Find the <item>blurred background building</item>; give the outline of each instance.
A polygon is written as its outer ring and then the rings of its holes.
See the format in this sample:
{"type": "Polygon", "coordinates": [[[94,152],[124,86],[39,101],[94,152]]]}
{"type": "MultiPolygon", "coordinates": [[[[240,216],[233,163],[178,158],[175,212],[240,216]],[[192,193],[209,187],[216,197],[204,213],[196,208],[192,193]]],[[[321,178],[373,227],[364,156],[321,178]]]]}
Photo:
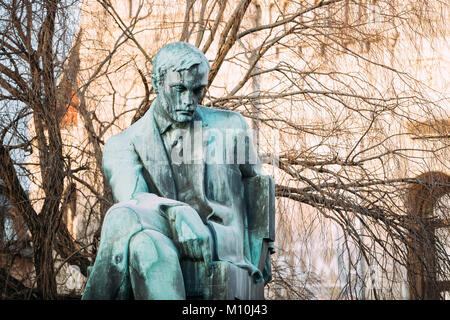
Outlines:
{"type": "MultiPolygon", "coordinates": [[[[450,287],[449,252],[450,177],[449,158],[450,121],[448,101],[449,87],[449,32],[436,27],[449,16],[448,8],[432,1],[421,7],[414,1],[290,1],[286,0],[230,1],[179,1],[169,3],[163,0],[81,1],[79,27],[66,62],[67,68],[58,85],[62,88],[62,125],[65,153],[71,168],[78,171],[66,184],[68,205],[62,220],[76,242],[95,256],[102,216],[109,205],[107,187],[101,179],[101,148],[108,138],[128,127],[145,112],[155,96],[150,85],[151,59],[164,44],[175,41],[187,41],[201,48],[217,72],[203,102],[207,106],[234,110],[244,115],[258,137],[258,148],[265,172],[275,178],[277,185],[277,252],[273,257],[274,281],[266,288],[266,299],[398,299],[449,298],[450,287]],[[216,64],[228,42],[232,45],[218,69],[216,64]],[[232,24],[239,16],[239,8],[248,5],[240,24],[232,24]]],[[[58,278],[60,292],[81,294],[86,279],[74,265],[64,264],[58,278]]],[[[22,239],[18,270],[30,270],[25,236],[11,233],[15,209],[5,210],[3,241],[22,239]]],[[[30,194],[36,209],[41,205],[42,192],[38,180],[30,182],[30,194]]],[[[33,153],[31,162],[37,162],[38,153],[33,153]]]]}

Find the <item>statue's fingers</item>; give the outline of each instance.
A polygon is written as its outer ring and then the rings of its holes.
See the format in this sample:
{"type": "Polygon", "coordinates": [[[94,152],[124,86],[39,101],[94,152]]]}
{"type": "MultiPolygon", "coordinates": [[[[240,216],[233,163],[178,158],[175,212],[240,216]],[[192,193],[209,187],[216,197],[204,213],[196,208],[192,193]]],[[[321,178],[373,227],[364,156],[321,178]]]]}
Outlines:
{"type": "Polygon", "coordinates": [[[203,260],[203,257],[201,245],[198,239],[189,239],[185,244],[187,253],[187,257],[196,261],[200,261],[203,260]]]}
{"type": "Polygon", "coordinates": [[[184,241],[183,245],[185,252],[185,257],[188,258],[193,259],[197,258],[198,260],[198,255],[196,252],[195,244],[193,240],[191,239],[184,241]]]}
{"type": "Polygon", "coordinates": [[[203,257],[202,250],[202,245],[200,241],[195,241],[195,256],[196,260],[201,261],[202,261],[203,257]]]}
{"type": "Polygon", "coordinates": [[[195,257],[198,261],[202,261],[203,259],[203,244],[201,240],[199,238],[196,242],[195,240],[195,252],[196,256],[195,257]]]}
{"type": "Polygon", "coordinates": [[[202,261],[203,259],[203,255],[201,245],[199,240],[197,239],[190,239],[184,243],[185,248],[186,246],[187,257],[195,261],[202,261]]]}
{"type": "Polygon", "coordinates": [[[180,249],[180,253],[182,257],[187,257],[188,255],[188,248],[186,244],[187,243],[182,242],[178,242],[178,245],[180,249]]]}
{"type": "Polygon", "coordinates": [[[210,243],[209,238],[206,238],[203,242],[201,248],[202,246],[202,254],[206,272],[207,276],[211,276],[212,270],[212,259],[210,243]]]}

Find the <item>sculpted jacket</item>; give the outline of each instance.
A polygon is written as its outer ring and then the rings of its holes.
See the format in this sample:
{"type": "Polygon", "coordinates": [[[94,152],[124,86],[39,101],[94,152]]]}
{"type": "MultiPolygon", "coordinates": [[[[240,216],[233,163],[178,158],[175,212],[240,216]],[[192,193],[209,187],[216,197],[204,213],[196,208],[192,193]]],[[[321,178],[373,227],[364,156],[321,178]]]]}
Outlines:
{"type": "MultiPolygon", "coordinates": [[[[195,129],[197,147],[191,152],[192,162],[184,167],[189,176],[173,177],[180,174],[172,164],[173,158],[167,153],[154,116],[154,109],[152,105],[143,117],[127,129],[109,139],[105,145],[103,157],[103,171],[112,189],[116,206],[126,205],[133,207],[137,215],[137,226],[123,232],[118,240],[119,235],[108,235],[108,213],[103,224],[101,242],[94,267],[89,277],[83,298],[108,299],[128,298],[129,294],[129,287],[126,283],[128,270],[127,253],[129,241],[132,235],[139,231],[158,223],[156,217],[150,217],[152,210],[163,211],[171,206],[186,203],[196,209],[202,220],[213,232],[216,247],[217,259],[224,261],[228,261],[248,270],[253,275],[261,277],[261,272],[257,269],[259,253],[251,252],[251,241],[261,241],[248,233],[247,223],[249,214],[257,215],[257,212],[248,212],[244,196],[244,179],[261,175],[261,167],[251,139],[245,139],[249,134],[249,128],[243,117],[239,113],[198,106],[194,115],[193,122],[195,129]],[[190,186],[187,191],[177,190],[176,180],[186,179],[190,186]],[[105,278],[109,281],[101,291],[92,290],[100,280],[105,278]],[[151,201],[144,197],[142,193],[151,194],[151,201]],[[107,238],[112,236],[116,237],[114,241],[107,238]]],[[[270,277],[270,263],[265,266],[263,275],[266,282],[270,277]]]]}

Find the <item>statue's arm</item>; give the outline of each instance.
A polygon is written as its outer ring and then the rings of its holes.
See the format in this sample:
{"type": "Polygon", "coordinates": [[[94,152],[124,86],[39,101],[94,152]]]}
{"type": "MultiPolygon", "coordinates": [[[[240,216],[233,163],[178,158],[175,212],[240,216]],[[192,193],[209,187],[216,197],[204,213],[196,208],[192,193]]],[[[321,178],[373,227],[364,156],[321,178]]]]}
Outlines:
{"type": "MultiPolygon", "coordinates": [[[[250,137],[246,146],[249,156],[249,162],[240,165],[240,169],[243,179],[245,190],[245,196],[247,203],[247,219],[251,248],[252,262],[262,271],[265,283],[271,281],[271,271],[270,254],[274,253],[275,227],[275,191],[273,179],[269,176],[262,173],[261,164],[251,134],[245,134],[250,137]]],[[[242,127],[247,133],[251,130],[241,115],[242,127]]]]}
{"type": "Polygon", "coordinates": [[[247,123],[243,117],[239,115],[241,126],[242,133],[238,139],[242,137],[248,136],[250,138],[245,141],[245,150],[248,150],[248,157],[246,157],[245,162],[239,165],[241,173],[244,178],[253,177],[264,174],[262,172],[260,160],[256,150],[254,140],[249,127],[247,123]]]}
{"type": "Polygon", "coordinates": [[[103,172],[112,190],[114,201],[117,202],[125,201],[131,199],[136,192],[148,192],[148,187],[142,173],[143,166],[139,159],[139,157],[131,141],[120,135],[117,135],[112,137],[106,142],[103,153],[103,172]]]}

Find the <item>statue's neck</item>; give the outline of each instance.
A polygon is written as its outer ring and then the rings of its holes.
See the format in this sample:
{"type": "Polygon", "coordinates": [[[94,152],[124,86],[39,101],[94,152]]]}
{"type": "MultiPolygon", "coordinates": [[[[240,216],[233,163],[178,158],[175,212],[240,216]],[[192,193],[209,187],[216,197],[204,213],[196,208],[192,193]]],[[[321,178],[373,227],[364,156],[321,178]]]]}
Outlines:
{"type": "Polygon", "coordinates": [[[159,96],[158,96],[155,101],[153,108],[154,108],[154,115],[159,128],[160,128],[160,133],[162,133],[166,131],[170,128],[186,129],[189,127],[190,122],[178,122],[172,119],[168,111],[167,112],[167,108],[159,96]]]}

